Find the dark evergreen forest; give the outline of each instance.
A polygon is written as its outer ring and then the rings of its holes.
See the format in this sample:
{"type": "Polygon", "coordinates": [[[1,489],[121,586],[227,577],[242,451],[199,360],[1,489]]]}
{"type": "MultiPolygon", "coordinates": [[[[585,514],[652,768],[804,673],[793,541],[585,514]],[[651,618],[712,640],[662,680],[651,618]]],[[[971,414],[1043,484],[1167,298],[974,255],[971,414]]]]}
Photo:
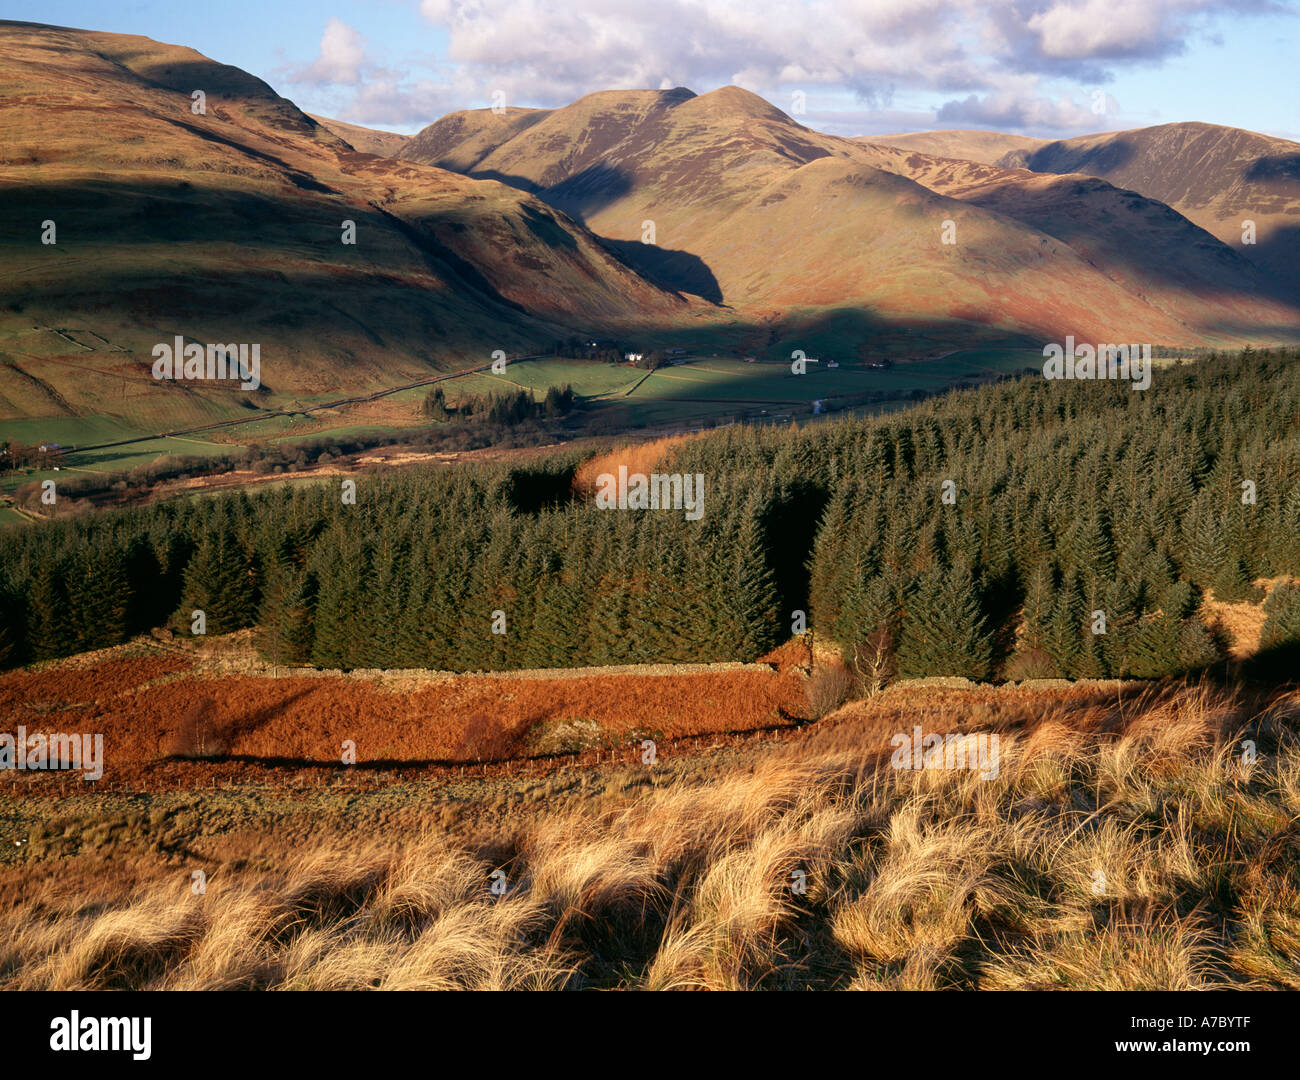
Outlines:
{"type": "MultiPolygon", "coordinates": [[[[572,495],[575,454],[522,468],[463,466],[360,476],[350,504],[337,483],[166,502],[0,533],[0,663],[10,666],[110,645],[163,623],[189,634],[192,611],[203,610],[209,635],[251,626],[267,659],[332,668],[413,667],[466,670],[662,661],[751,660],[790,635],[796,610],[852,662],[893,674],[989,677],[1165,675],[1197,670],[1220,660],[1223,647],[1195,616],[1202,597],[1258,600],[1252,580],[1300,574],[1300,351],[1245,352],[1156,370],[1150,390],[1135,393],[1126,382],[1048,382],[1036,376],[946,395],[892,415],[780,429],[734,426],[686,442],[665,470],[705,475],[704,519],[689,522],[681,511],[604,511],[572,495]]],[[[1283,586],[1270,597],[1264,643],[1286,659],[1300,642],[1300,589],[1283,586]]]]}

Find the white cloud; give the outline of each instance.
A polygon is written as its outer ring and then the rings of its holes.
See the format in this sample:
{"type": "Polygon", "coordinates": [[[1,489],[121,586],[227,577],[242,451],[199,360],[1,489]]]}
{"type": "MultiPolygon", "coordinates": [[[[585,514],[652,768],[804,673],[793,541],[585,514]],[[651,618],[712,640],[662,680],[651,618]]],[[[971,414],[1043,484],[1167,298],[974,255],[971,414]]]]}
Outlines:
{"type": "Polygon", "coordinates": [[[1114,112],[1114,99],[1107,95],[1101,95],[1100,104],[1107,107],[1100,112],[1094,110],[1091,104],[1079,104],[1066,95],[1055,99],[1038,96],[1021,96],[1011,93],[997,93],[983,96],[972,95],[946,103],[936,111],[934,120],[942,126],[958,128],[973,127],[1007,130],[1057,130],[1096,131],[1106,127],[1105,119],[1107,110],[1114,112]]]}
{"type": "Polygon", "coordinates": [[[597,90],[684,86],[703,92],[733,82],[781,103],[796,89],[834,99],[845,109],[896,110],[896,94],[911,98],[904,111],[921,112],[920,97],[929,97],[935,119],[1070,131],[1099,129],[1098,116],[1072,98],[1109,81],[1118,64],[1138,58],[1157,61],[1178,54],[1209,14],[1270,10],[1273,0],[733,0],[419,0],[420,15],[447,33],[446,56],[427,63],[432,79],[379,67],[368,58],[363,38],[339,19],[328,20],[318,58],[289,81],[356,89],[348,109],[375,122],[420,124],[437,118],[422,109],[487,107],[499,91],[509,104],[558,106],[597,90]]]}
{"type": "Polygon", "coordinates": [[[1211,8],[1229,6],[1209,0],[1145,0],[1141,4],[1129,0],[1058,0],[1044,10],[1036,13],[1027,20],[1026,27],[1036,38],[1042,56],[1059,59],[1073,59],[1138,55],[1167,55],[1181,50],[1190,30],[1189,19],[1211,8]]]}
{"type": "Polygon", "coordinates": [[[713,85],[740,70],[768,85],[797,79],[807,83],[834,83],[869,91],[882,81],[906,79],[912,86],[946,90],[996,89],[1007,65],[1015,75],[1060,73],[1063,69],[1132,56],[1162,57],[1180,52],[1198,17],[1210,12],[1263,10],[1271,0],[809,0],[659,0],[494,0],[422,0],[421,14],[450,34],[449,59],[521,96],[552,94],[567,100],[597,88],[652,85],[672,71],[678,83],[713,85]]]}
{"type": "Polygon", "coordinates": [[[328,20],[322,36],[318,58],[309,65],[288,73],[289,82],[311,85],[342,85],[355,86],[362,81],[363,67],[366,63],[365,41],[358,32],[338,18],[332,16],[328,20]]]}

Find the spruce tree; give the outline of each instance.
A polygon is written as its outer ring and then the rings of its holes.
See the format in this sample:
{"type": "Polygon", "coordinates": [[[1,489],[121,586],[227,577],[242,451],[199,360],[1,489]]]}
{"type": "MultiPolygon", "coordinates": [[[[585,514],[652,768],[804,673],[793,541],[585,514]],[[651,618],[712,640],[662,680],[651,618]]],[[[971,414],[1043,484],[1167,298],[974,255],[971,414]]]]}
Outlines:
{"type": "Polygon", "coordinates": [[[735,533],[732,568],[726,594],[729,602],[735,659],[752,661],[772,647],[776,641],[776,591],[768,564],[761,520],[763,507],[761,498],[756,493],[741,510],[735,533]]]}
{"type": "Polygon", "coordinates": [[[895,597],[887,581],[878,575],[866,581],[856,590],[849,607],[851,629],[846,639],[845,660],[869,692],[880,690],[895,672],[898,629],[898,611],[895,597]]]}
{"type": "Polygon", "coordinates": [[[1137,678],[1163,678],[1177,674],[1181,666],[1181,637],[1183,620],[1162,612],[1144,620],[1136,629],[1132,635],[1128,658],[1128,673],[1137,678]]]}
{"type": "Polygon", "coordinates": [[[86,649],[102,648],[118,644],[126,639],[128,609],[130,601],[128,582],[122,552],[111,542],[85,551],[75,560],[73,572],[77,582],[80,631],[79,635],[80,647],[86,649]]]}
{"type": "Polygon", "coordinates": [[[1102,609],[1105,613],[1106,623],[1106,633],[1100,640],[1102,661],[1105,671],[1112,676],[1121,677],[1127,673],[1130,652],[1139,621],[1136,593],[1127,580],[1120,579],[1111,583],[1102,593],[1102,609]]]}
{"type": "Polygon", "coordinates": [[[905,603],[897,655],[899,674],[906,676],[952,675],[979,680],[987,679],[991,666],[992,650],[971,572],[962,563],[950,568],[938,567],[921,575],[916,588],[905,603]]]}
{"type": "Polygon", "coordinates": [[[1022,650],[1045,650],[1051,619],[1055,604],[1056,592],[1053,571],[1049,561],[1043,560],[1032,565],[1023,584],[1024,600],[1022,613],[1023,627],[1022,650]]]}
{"type": "Polygon", "coordinates": [[[313,635],[312,606],[314,578],[295,566],[288,550],[282,548],[277,557],[267,565],[258,618],[258,628],[255,641],[262,658],[276,665],[294,666],[306,664],[310,661],[313,635]]]}
{"type": "Polygon", "coordinates": [[[51,555],[40,562],[32,579],[28,605],[29,619],[27,637],[32,657],[38,661],[70,655],[78,650],[81,641],[78,623],[68,583],[70,560],[51,555]]]}
{"type": "Polygon", "coordinates": [[[1260,591],[1251,581],[1241,556],[1228,550],[1220,567],[1211,579],[1210,584],[1215,600],[1228,602],[1239,601],[1254,601],[1259,599],[1260,591]]]}
{"type": "Polygon", "coordinates": [[[1081,659],[1084,611],[1083,602],[1079,592],[1077,577],[1071,572],[1066,575],[1057,593],[1055,603],[1044,640],[1045,651],[1052,657],[1062,677],[1074,678],[1081,659]]]}
{"type": "Polygon", "coordinates": [[[256,618],[255,593],[251,560],[229,527],[204,534],[185,571],[181,605],[177,612],[177,622],[188,630],[193,610],[204,611],[207,635],[227,633],[253,624],[256,618]]]}

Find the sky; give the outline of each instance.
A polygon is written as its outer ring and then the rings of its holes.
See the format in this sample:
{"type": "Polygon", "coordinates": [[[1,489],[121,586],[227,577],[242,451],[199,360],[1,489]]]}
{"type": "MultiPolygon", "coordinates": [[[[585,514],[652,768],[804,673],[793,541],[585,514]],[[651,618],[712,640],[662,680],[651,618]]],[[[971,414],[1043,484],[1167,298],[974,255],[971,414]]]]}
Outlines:
{"type": "Polygon", "coordinates": [[[117,4],[100,0],[4,0],[3,17],[141,35],[191,48],[257,75],[308,112],[409,134],[449,112],[493,105],[555,107],[597,90],[686,86],[700,94],[730,83],[754,91],[810,127],[844,136],[951,128],[982,128],[1050,138],[1192,120],[1235,126],[1300,141],[1300,0],[647,0],[226,0],[208,5],[161,0],[117,4]]]}

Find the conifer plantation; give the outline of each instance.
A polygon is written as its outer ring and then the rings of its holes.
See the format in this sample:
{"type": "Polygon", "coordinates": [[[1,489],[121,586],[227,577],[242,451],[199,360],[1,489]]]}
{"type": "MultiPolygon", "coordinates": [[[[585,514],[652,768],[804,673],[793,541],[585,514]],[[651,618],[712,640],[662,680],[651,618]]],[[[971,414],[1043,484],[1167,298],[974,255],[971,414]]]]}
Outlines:
{"type": "MultiPolygon", "coordinates": [[[[610,512],[571,492],[579,457],[560,455],[537,465],[435,467],[357,478],[355,503],[344,502],[337,482],[168,502],[0,534],[0,663],[11,666],[111,645],[164,623],[189,635],[194,611],[203,611],[208,635],[254,626],[259,649],[273,663],[347,669],[415,667],[458,671],[663,661],[752,660],[789,636],[795,611],[806,611],[815,634],[839,644],[850,663],[882,648],[899,676],[961,675],[973,678],[1164,676],[1203,669],[1224,653],[1197,613],[1202,599],[1259,600],[1256,580],[1300,574],[1300,351],[1247,351],[1156,369],[1150,390],[1136,393],[1127,382],[1048,382],[1036,376],[946,395],[893,415],[778,429],[736,426],[687,440],[660,469],[705,476],[703,520],[689,522],[680,510],[610,512]]],[[[1261,644],[1270,663],[1285,668],[1300,642],[1300,591],[1279,585],[1270,596],[1261,644]]]]}

